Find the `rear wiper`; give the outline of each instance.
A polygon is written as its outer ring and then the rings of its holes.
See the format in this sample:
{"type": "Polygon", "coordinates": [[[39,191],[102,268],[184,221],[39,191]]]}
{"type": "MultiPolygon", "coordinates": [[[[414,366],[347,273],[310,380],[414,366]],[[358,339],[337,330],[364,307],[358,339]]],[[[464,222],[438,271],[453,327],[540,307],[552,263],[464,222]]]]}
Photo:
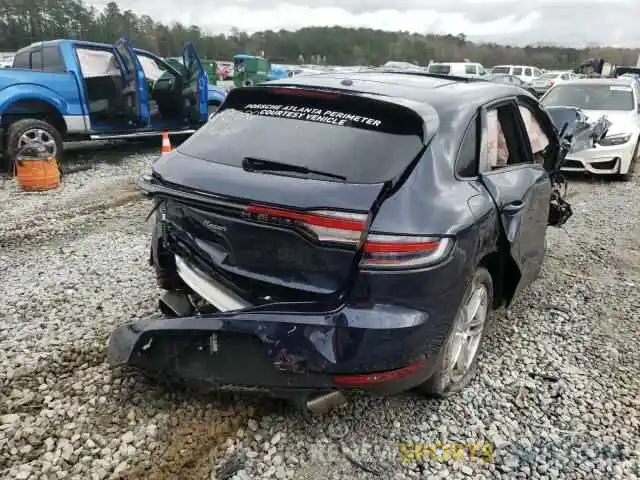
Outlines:
{"type": "Polygon", "coordinates": [[[289,172],[298,173],[306,175],[315,175],[338,179],[341,180],[346,180],[346,177],[332,173],[315,170],[302,166],[288,164],[275,161],[261,159],[253,157],[245,157],[243,160],[242,166],[245,171],[254,172],[260,171],[283,172],[289,172]]]}

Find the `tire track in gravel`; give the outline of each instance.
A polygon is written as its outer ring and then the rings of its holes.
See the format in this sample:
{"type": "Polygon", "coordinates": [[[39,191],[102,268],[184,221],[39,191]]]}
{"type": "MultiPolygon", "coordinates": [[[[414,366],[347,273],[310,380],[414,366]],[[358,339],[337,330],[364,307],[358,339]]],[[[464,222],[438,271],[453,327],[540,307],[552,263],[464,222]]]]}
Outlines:
{"type": "Polygon", "coordinates": [[[107,197],[96,202],[93,197],[91,202],[68,209],[50,210],[21,219],[19,227],[14,230],[5,232],[0,240],[3,248],[17,247],[22,248],[40,246],[45,241],[51,242],[63,237],[65,241],[70,241],[87,234],[106,221],[126,212],[122,207],[138,203],[146,203],[150,205],[149,201],[135,190],[135,185],[131,184],[110,186],[107,197]]]}

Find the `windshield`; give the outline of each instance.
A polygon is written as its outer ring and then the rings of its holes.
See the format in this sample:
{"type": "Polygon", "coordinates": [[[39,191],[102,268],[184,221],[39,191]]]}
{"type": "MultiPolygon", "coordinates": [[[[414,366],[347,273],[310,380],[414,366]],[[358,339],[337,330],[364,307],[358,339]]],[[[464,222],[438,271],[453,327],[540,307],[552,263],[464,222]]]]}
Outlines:
{"type": "Polygon", "coordinates": [[[506,66],[499,66],[493,68],[492,71],[493,74],[508,74],[510,71],[510,67],[506,66]]]}
{"type": "Polygon", "coordinates": [[[632,90],[630,86],[621,85],[585,84],[578,84],[574,85],[560,85],[552,88],[544,98],[542,102],[545,106],[571,106],[586,110],[630,111],[634,109],[632,90]]]}
{"type": "Polygon", "coordinates": [[[429,66],[428,71],[429,73],[438,74],[443,74],[447,75],[450,73],[451,69],[450,65],[442,64],[433,64],[429,66]]]}
{"type": "Polygon", "coordinates": [[[140,63],[145,76],[145,78],[155,81],[159,79],[168,69],[152,58],[142,54],[137,54],[138,59],[140,63]]]}

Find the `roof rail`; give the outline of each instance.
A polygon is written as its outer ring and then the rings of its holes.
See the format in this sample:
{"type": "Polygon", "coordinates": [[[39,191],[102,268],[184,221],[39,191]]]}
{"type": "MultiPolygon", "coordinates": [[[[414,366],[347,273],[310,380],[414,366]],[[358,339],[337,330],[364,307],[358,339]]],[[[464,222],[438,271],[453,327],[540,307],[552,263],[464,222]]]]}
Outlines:
{"type": "Polygon", "coordinates": [[[390,69],[379,67],[377,67],[370,70],[365,70],[362,72],[375,72],[395,74],[402,74],[420,76],[454,81],[469,82],[481,81],[485,79],[476,77],[472,77],[433,73],[418,71],[411,71],[399,69],[390,69]]]}

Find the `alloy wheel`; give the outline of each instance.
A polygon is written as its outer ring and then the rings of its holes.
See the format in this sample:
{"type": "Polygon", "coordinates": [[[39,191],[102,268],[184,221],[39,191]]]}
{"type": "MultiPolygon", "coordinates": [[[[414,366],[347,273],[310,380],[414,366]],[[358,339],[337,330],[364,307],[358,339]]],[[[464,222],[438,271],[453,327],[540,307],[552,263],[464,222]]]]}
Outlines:
{"type": "Polygon", "coordinates": [[[18,141],[17,148],[18,152],[27,146],[32,145],[39,144],[44,146],[51,157],[55,157],[57,153],[57,145],[54,137],[48,131],[38,128],[34,128],[25,131],[20,137],[18,141]]]}
{"type": "Polygon", "coordinates": [[[469,372],[478,351],[488,314],[489,307],[487,286],[482,283],[477,283],[474,287],[459,315],[454,332],[447,365],[451,383],[459,382],[469,372]]]}

